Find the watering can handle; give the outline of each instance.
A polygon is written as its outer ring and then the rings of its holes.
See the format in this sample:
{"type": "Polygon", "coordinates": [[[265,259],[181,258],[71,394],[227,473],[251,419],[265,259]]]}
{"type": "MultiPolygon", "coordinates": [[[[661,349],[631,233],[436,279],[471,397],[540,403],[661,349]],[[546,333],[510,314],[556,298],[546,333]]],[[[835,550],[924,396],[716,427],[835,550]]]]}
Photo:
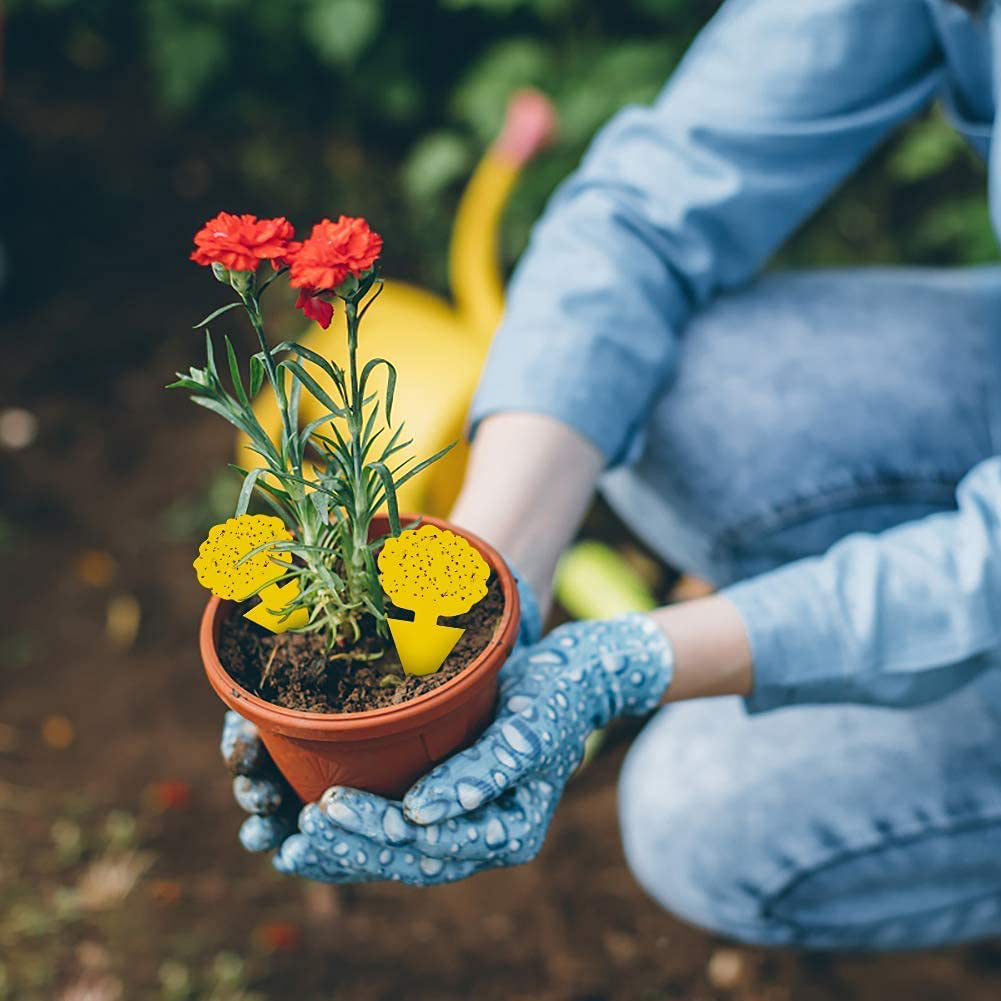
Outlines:
{"type": "Polygon", "coordinates": [[[509,102],[505,123],[499,138],[490,148],[473,175],[459,204],[452,236],[449,262],[450,284],[461,321],[485,351],[500,320],[503,309],[503,278],[497,252],[500,217],[521,168],[551,141],[556,131],[556,112],[550,100],[538,91],[523,90],[516,93],[509,102]]]}

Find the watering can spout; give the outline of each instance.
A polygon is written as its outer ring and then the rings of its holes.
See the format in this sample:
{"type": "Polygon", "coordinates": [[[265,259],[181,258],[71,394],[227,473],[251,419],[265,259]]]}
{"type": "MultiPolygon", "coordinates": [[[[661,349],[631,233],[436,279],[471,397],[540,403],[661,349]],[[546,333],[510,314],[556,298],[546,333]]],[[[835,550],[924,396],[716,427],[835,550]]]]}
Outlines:
{"type": "Polygon", "coordinates": [[[521,169],[553,140],[556,132],[556,113],[551,101],[539,91],[521,90],[511,98],[501,134],[478,166],[460,201],[452,237],[449,262],[450,282],[456,307],[464,324],[485,350],[502,315],[504,281],[498,254],[499,229],[502,212],[521,169]]]}

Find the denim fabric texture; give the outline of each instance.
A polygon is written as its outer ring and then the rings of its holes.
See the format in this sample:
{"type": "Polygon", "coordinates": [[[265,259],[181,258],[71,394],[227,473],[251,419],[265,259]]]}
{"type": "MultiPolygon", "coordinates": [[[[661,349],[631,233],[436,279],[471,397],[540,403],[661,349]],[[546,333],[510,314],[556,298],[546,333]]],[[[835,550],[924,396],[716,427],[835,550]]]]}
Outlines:
{"type": "Polygon", "coordinates": [[[771,674],[751,699],[751,708],[789,707],[748,715],[739,698],[703,700],[662,708],[630,749],[620,783],[620,814],[626,855],[638,879],[659,902],[683,918],[745,941],[819,948],[912,949],[1001,934],[1001,654],[992,635],[978,654],[965,645],[1001,619],[993,552],[1000,492],[996,454],[1001,430],[1001,270],[848,272],[771,277],[708,308],[689,326],[673,390],[660,401],[642,460],[607,475],[605,494],[622,515],[670,561],[696,570],[726,589],[747,617],[765,631],[771,674]],[[866,654],[885,669],[866,671],[831,631],[838,588],[861,605],[866,654]],[[966,601],[937,598],[952,578],[934,573],[937,558],[952,566],[966,601]],[[875,579],[893,598],[876,603],[866,589],[875,579]],[[785,625],[787,613],[808,607],[814,619],[785,625]],[[969,654],[962,660],[940,655],[950,642],[969,654]],[[964,615],[971,629],[956,628],[945,617],[964,615]],[[833,590],[816,597],[818,579],[833,590]]]}
{"type": "Polygon", "coordinates": [[[1001,439],[1001,268],[956,271],[877,269],[769,277],[741,292],[722,296],[692,321],[682,342],[676,379],[656,407],[639,461],[608,473],[603,492],[628,523],[670,562],[724,587],[747,623],[755,660],[755,689],[747,704],[755,711],[800,702],[851,701],[908,705],[939,697],[985,668],[1001,664],[1001,460],[995,458],[1001,439]]]}

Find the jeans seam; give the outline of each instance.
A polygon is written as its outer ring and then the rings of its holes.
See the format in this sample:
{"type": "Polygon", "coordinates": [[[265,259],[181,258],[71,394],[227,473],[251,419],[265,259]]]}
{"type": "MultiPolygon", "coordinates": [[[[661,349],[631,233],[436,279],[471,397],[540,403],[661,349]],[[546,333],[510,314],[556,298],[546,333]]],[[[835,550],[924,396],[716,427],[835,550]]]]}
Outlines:
{"type": "Polygon", "coordinates": [[[941,473],[893,477],[883,473],[878,480],[858,480],[849,484],[799,495],[733,524],[719,532],[710,549],[711,558],[717,559],[723,550],[741,549],[750,538],[757,542],[764,535],[792,527],[820,514],[826,514],[855,507],[872,506],[894,498],[911,502],[938,503],[944,500],[954,503],[956,489],[964,474],[941,473]],[[914,488],[924,488],[924,492],[914,496],[914,488]]]}
{"type": "Polygon", "coordinates": [[[999,434],[1001,411],[996,396],[989,388],[985,386],[983,392],[988,417],[987,424],[988,438],[992,453],[997,455],[1001,450],[1001,434],[999,434]]]}
{"type": "Polygon", "coordinates": [[[775,910],[776,906],[806,880],[847,861],[866,857],[890,848],[904,847],[935,836],[946,836],[993,827],[1001,826],[1001,814],[978,817],[947,825],[929,825],[912,834],[886,836],[877,843],[841,850],[799,872],[787,880],[781,888],[768,894],[762,902],[761,915],[767,921],[776,921],[802,931],[872,927],[959,907],[966,907],[979,900],[1001,895],[1001,889],[994,890],[989,894],[907,913],[903,913],[873,921],[848,925],[836,923],[806,922],[780,914],[775,910]]]}
{"type": "Polygon", "coordinates": [[[968,908],[978,903],[995,898],[1001,903],[1001,889],[996,889],[990,892],[976,895],[949,903],[906,912],[872,921],[860,921],[852,924],[813,922],[805,923],[801,921],[777,915],[768,915],[769,920],[777,922],[789,929],[795,935],[823,932],[835,933],[865,929],[875,930],[899,922],[905,922],[917,919],[926,919],[943,913],[968,908]]]}

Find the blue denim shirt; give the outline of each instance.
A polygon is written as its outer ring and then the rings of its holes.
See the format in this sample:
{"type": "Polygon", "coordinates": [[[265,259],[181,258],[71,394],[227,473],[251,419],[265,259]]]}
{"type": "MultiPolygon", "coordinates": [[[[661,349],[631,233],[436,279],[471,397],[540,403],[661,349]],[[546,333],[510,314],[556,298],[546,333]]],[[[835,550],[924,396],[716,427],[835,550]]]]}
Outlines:
{"type": "MultiPolygon", "coordinates": [[[[473,426],[487,414],[513,409],[548,414],[573,427],[597,446],[612,467],[639,454],[645,425],[676,361],[679,335],[690,317],[716,295],[751,279],[780,244],[892,130],[935,98],[941,99],[955,125],[990,163],[990,215],[1001,230],[1001,144],[990,144],[1001,65],[1001,13],[993,1],[977,16],[942,0],[729,0],[701,34],[653,106],[625,108],[599,133],[578,170],[558,190],[539,223],[510,286],[506,316],[496,336],[472,411],[473,426]]],[[[959,510],[929,517],[877,535],[848,537],[821,558],[802,560],[727,589],[748,625],[755,664],[754,709],[805,701],[847,700],[908,704],[940,696],[982,669],[984,653],[1001,643],[1001,461],[995,457],[973,468],[959,488],[959,510]]]]}

